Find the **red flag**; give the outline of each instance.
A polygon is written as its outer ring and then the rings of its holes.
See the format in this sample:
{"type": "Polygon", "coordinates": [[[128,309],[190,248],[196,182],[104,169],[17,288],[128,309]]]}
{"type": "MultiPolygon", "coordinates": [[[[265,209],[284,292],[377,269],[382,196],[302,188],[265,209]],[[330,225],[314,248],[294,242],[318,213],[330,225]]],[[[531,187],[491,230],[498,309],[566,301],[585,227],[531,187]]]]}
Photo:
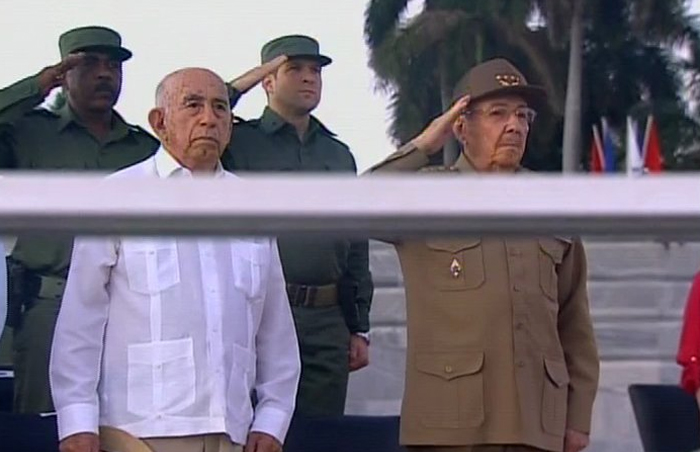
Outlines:
{"type": "Polygon", "coordinates": [[[596,125],[594,124],[592,127],[593,133],[593,137],[591,142],[590,157],[590,172],[595,173],[601,173],[605,171],[605,161],[603,153],[603,149],[601,139],[596,125]]]}
{"type": "Polygon", "coordinates": [[[643,151],[644,168],[651,173],[660,173],[663,169],[663,160],[659,134],[656,122],[651,115],[648,118],[644,144],[643,151]]]}

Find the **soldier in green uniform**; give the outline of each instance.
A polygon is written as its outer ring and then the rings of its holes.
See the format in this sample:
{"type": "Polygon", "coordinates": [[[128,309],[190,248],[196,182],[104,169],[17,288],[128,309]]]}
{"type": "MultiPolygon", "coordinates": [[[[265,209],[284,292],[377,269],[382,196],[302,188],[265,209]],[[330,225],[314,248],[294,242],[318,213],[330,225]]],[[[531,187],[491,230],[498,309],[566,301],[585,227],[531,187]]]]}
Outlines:
{"type": "MultiPolygon", "coordinates": [[[[94,170],[112,172],[147,158],[159,148],[157,140],[141,128],[128,124],[114,109],[122,86],[122,63],[131,57],[132,53],[121,45],[121,35],[108,28],[92,26],[70,30],[59,37],[59,45],[62,61],[0,91],[0,168],[23,170],[54,171],[73,171],[94,170]],[[39,107],[51,91],[61,86],[66,99],[66,103],[55,111],[39,107]]],[[[15,391],[14,408],[16,412],[31,413],[53,411],[48,378],[49,355],[54,327],[65,284],[72,247],[72,237],[21,235],[18,239],[10,259],[10,309],[9,324],[14,327],[13,354],[15,377],[15,391]]]]}
{"type": "MultiPolygon", "coordinates": [[[[289,296],[296,324],[302,360],[302,372],[297,401],[297,414],[304,416],[341,416],[344,411],[349,372],[366,366],[368,362],[369,311],[374,287],[368,267],[368,240],[341,240],[326,238],[280,237],[279,248],[289,296]]],[[[319,105],[322,85],[321,69],[332,62],[330,58],[320,54],[318,41],[306,36],[295,35],[281,37],[264,44],[261,53],[262,64],[230,83],[232,105],[250,88],[262,81],[269,103],[259,119],[236,122],[229,148],[222,157],[224,167],[237,173],[256,172],[356,173],[355,161],[347,146],[310,113],[319,105]]]]}

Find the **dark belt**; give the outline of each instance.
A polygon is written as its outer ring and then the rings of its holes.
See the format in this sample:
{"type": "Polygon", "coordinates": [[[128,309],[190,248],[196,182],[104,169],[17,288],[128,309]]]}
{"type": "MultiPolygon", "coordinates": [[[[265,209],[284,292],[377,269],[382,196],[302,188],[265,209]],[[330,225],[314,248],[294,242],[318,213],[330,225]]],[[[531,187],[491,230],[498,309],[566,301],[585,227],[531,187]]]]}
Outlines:
{"type": "Polygon", "coordinates": [[[338,304],[338,293],[336,284],[317,286],[312,286],[293,284],[286,284],[287,292],[289,300],[291,306],[302,307],[324,307],[333,306],[338,304]]]}

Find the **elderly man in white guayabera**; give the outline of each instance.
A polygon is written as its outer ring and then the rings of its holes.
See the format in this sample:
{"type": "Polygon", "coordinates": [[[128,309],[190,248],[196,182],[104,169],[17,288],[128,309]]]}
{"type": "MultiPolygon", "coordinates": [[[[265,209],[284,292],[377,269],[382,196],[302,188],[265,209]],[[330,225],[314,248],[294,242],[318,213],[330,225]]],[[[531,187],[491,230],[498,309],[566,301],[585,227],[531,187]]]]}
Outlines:
{"type": "MultiPolygon", "coordinates": [[[[115,427],[137,438],[154,452],[238,452],[242,451],[279,452],[291,421],[300,373],[299,351],[276,242],[270,238],[240,239],[181,237],[102,237],[77,239],[64,298],[55,333],[50,368],[52,392],[57,412],[61,452],[97,452],[106,437],[97,435],[99,426],[115,427]]],[[[170,179],[198,177],[236,178],[221,167],[219,159],[231,136],[232,118],[225,82],[209,70],[189,68],[170,73],[157,87],[156,106],[149,114],[149,122],[163,145],[154,156],[109,177],[120,179],[143,177],[170,179]]]]}

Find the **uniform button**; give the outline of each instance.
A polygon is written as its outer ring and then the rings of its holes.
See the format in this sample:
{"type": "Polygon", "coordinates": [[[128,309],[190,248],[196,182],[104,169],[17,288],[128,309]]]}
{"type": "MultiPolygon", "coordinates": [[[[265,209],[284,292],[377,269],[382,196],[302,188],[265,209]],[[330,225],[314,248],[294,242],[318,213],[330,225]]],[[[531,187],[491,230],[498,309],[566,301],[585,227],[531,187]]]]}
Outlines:
{"type": "Polygon", "coordinates": [[[522,330],[524,326],[523,322],[517,322],[516,325],[516,329],[518,330],[522,330]]]}
{"type": "Polygon", "coordinates": [[[520,292],[520,287],[517,285],[513,285],[512,288],[513,291],[516,292],[520,292]]]}
{"type": "Polygon", "coordinates": [[[525,362],[521,360],[517,362],[517,366],[520,368],[524,368],[525,366],[525,362]]]}
{"type": "Polygon", "coordinates": [[[445,373],[449,373],[448,374],[452,373],[454,369],[453,368],[451,365],[446,365],[444,368],[445,373]]]}

